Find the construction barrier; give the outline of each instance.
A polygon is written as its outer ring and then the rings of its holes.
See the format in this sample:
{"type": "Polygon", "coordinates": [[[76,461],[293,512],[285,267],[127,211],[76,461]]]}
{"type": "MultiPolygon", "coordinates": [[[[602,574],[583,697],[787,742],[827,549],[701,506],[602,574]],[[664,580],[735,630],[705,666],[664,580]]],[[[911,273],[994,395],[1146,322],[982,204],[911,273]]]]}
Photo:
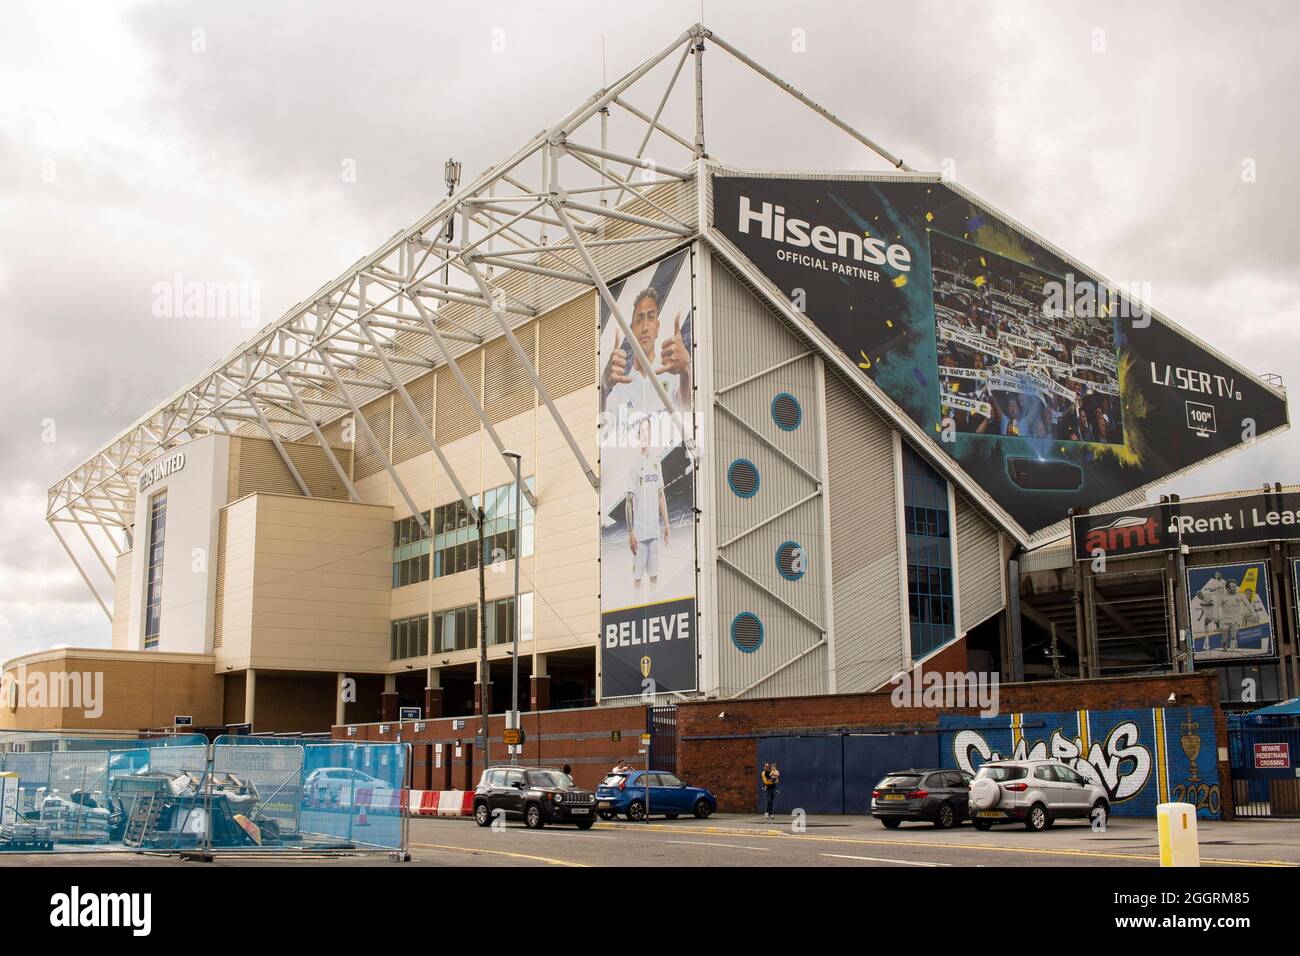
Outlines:
{"type": "Polygon", "coordinates": [[[124,736],[115,738],[15,732],[0,735],[0,861],[6,852],[68,852],[86,849],[200,853],[324,850],[404,851],[407,845],[406,824],[410,746],[401,742],[348,742],[252,736],[221,736],[211,746],[203,735],[177,735],[145,739],[124,736]]]}
{"type": "Polygon", "coordinates": [[[467,817],[472,815],[473,791],[452,790],[448,791],[423,791],[411,790],[408,805],[409,816],[467,817]]]}

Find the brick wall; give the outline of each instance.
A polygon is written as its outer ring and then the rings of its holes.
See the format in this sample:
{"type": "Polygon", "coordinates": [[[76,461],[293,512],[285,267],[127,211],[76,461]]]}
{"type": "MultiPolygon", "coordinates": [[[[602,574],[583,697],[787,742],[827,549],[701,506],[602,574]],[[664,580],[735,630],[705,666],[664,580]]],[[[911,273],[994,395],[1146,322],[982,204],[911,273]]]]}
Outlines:
{"type": "MultiPolygon", "coordinates": [[[[636,766],[644,766],[645,756],[639,753],[639,736],[646,728],[646,708],[641,706],[571,709],[524,713],[521,718],[526,738],[520,763],[558,767],[570,764],[576,784],[593,789],[619,758],[626,758],[636,766]],[[611,739],[613,730],[621,732],[620,742],[611,739]]],[[[416,731],[417,721],[402,724],[401,740],[412,743],[412,784],[415,789],[461,789],[474,786],[484,767],[480,756],[473,753],[473,743],[479,727],[479,717],[447,718],[417,722],[424,728],[416,731]],[[433,749],[435,745],[442,745],[441,767],[433,749]],[[462,729],[453,728],[453,720],[464,720],[462,729]],[[460,756],[456,756],[456,741],[460,741],[460,756]]],[[[331,735],[336,739],[392,741],[398,739],[398,723],[353,725],[354,735],[348,736],[348,726],[334,726],[331,735]]],[[[489,717],[489,756],[493,764],[510,762],[502,737],[505,727],[503,714],[489,717]]]]}
{"type": "MultiPolygon", "coordinates": [[[[678,705],[678,771],[690,783],[711,789],[718,797],[720,811],[753,812],[758,743],[760,736],[843,731],[871,731],[937,728],[940,713],[976,715],[976,709],[903,708],[895,706],[888,690],[877,693],[749,700],[688,702],[678,705]]],[[[1172,692],[1179,707],[1206,705],[1215,711],[1216,745],[1224,755],[1228,747],[1226,726],[1219,708],[1217,679],[1212,672],[1181,675],[1005,684],[999,687],[999,709],[1001,713],[1165,707],[1172,692]]],[[[1220,793],[1225,818],[1231,818],[1231,790],[1227,760],[1219,760],[1220,793]]]]}

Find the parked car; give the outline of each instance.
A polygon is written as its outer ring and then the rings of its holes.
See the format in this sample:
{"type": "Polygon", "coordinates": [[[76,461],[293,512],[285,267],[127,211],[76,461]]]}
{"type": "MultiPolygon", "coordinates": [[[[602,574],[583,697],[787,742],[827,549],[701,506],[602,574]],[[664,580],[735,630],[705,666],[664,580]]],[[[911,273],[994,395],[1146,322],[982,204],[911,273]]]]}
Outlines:
{"type": "Polygon", "coordinates": [[[969,800],[973,825],[979,830],[988,830],[995,822],[1022,821],[1028,830],[1041,831],[1052,826],[1057,819],[1074,818],[1092,820],[1099,812],[1104,819],[1110,811],[1106,790],[1058,760],[992,760],[980,767],[971,786],[969,800]]]}
{"type": "Polygon", "coordinates": [[[621,814],[632,820],[646,819],[646,787],[649,782],[649,814],[674,819],[683,814],[690,814],[703,820],[716,811],[717,798],[707,789],[687,785],[674,774],[663,771],[649,771],[649,781],[646,777],[647,771],[629,771],[608,774],[596,788],[597,810],[603,819],[611,819],[621,814]]]}
{"type": "Polygon", "coordinates": [[[968,799],[971,775],[961,770],[925,769],[913,769],[889,774],[872,791],[871,812],[886,828],[895,829],[904,821],[927,821],[940,828],[952,828],[968,815],[968,799]]]}
{"type": "Polygon", "coordinates": [[[522,819],[529,829],[539,829],[550,823],[570,823],[585,831],[594,825],[596,816],[596,800],[591,791],[577,787],[570,776],[559,769],[534,767],[502,766],[485,770],[475,791],[473,807],[474,820],[482,827],[490,826],[499,811],[507,819],[522,819]]]}
{"type": "Polygon", "coordinates": [[[308,805],[320,807],[347,806],[364,803],[369,805],[386,806],[391,804],[396,789],[385,781],[355,769],[336,767],[326,767],[310,771],[303,784],[303,799],[308,805]]]}

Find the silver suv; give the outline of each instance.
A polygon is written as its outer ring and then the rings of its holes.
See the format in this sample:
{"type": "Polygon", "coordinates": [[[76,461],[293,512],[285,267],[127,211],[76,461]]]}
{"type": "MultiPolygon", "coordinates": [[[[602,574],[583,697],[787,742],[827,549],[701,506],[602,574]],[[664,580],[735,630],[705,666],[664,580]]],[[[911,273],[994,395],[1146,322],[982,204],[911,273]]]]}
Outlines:
{"type": "Polygon", "coordinates": [[[981,765],[969,789],[969,809],[973,825],[979,830],[987,830],[996,822],[1022,821],[1028,830],[1043,831],[1060,818],[1099,819],[1103,822],[1110,812],[1106,790],[1056,759],[1038,760],[996,760],[981,765]]]}

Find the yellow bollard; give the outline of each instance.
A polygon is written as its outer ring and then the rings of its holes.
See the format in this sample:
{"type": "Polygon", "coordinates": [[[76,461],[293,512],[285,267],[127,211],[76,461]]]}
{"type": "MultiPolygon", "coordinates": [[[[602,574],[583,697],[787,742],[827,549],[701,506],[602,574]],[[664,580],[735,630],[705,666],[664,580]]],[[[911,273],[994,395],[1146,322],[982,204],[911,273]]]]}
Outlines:
{"type": "Polygon", "coordinates": [[[1196,809],[1193,805],[1186,803],[1165,803],[1157,806],[1157,820],[1161,867],[1200,867],[1196,809]]]}

